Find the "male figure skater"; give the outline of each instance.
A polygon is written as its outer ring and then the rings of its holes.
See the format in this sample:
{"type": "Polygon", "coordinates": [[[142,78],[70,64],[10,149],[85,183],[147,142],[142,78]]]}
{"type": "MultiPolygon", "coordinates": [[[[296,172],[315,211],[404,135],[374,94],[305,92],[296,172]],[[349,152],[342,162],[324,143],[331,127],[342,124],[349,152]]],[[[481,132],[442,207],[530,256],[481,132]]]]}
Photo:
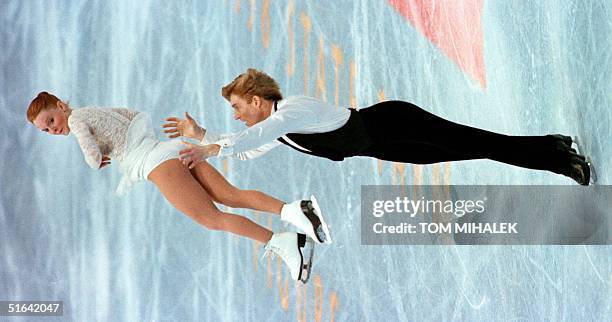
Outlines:
{"type": "Polygon", "coordinates": [[[508,136],[451,122],[428,112],[413,104],[402,101],[386,101],[359,110],[335,107],[311,97],[295,96],[284,99],[275,80],[263,72],[253,69],[249,69],[222,88],[222,96],[229,101],[234,111],[234,118],[245,123],[248,129],[232,134],[217,134],[200,127],[187,112],[184,119],[169,117],[163,126],[171,139],[181,136],[200,140],[202,145],[187,144],[188,148],[180,152],[181,161],[190,167],[211,156],[229,156],[244,159],[254,158],[281,144],[287,145],[300,152],[337,161],[354,156],[367,156],[390,161],[420,164],[476,159],[489,159],[530,169],[545,170],[570,177],[581,185],[588,185],[590,180],[590,166],[584,157],[571,148],[573,138],[558,134],[539,136],[508,136]]]}

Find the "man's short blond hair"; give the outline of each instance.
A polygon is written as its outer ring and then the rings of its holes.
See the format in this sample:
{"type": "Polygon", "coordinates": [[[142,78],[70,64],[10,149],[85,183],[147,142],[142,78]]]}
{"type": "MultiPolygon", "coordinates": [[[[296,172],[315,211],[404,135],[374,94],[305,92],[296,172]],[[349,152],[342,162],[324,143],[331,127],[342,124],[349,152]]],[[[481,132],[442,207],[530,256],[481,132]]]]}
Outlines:
{"type": "Polygon", "coordinates": [[[246,72],[239,75],[230,83],[222,88],[222,94],[225,99],[229,101],[232,93],[245,99],[250,103],[253,96],[258,96],[264,99],[272,101],[279,101],[283,98],[277,83],[272,77],[261,71],[255,69],[249,68],[246,72]]]}

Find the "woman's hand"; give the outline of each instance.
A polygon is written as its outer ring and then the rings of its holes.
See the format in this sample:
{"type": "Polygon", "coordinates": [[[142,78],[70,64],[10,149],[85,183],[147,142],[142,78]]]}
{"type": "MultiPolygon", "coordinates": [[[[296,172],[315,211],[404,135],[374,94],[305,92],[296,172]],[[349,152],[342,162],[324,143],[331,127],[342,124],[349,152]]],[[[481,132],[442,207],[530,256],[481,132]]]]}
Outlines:
{"type": "Polygon", "coordinates": [[[206,130],[200,127],[194,119],[185,111],[185,119],[181,119],[176,117],[172,117],[166,118],[167,123],[162,125],[163,128],[167,128],[163,133],[170,133],[169,138],[176,138],[182,136],[187,138],[196,139],[201,141],[203,138],[206,130]]]}
{"type": "Polygon", "coordinates": [[[186,142],[182,143],[187,146],[187,148],[179,152],[179,159],[190,169],[192,169],[207,158],[219,154],[220,146],[216,144],[213,144],[201,146],[186,142]]]}
{"type": "Polygon", "coordinates": [[[110,160],[111,160],[109,156],[107,155],[103,155],[102,158],[101,163],[99,169],[101,169],[106,166],[111,164],[110,160]]]}

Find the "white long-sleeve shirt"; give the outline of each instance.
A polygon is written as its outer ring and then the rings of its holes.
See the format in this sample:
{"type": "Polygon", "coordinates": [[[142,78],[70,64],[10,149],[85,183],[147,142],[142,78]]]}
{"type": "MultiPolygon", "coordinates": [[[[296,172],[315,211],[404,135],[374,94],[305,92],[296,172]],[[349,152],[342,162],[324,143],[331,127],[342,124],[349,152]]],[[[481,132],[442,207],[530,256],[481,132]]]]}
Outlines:
{"type": "Polygon", "coordinates": [[[131,120],[139,113],[134,110],[123,108],[106,108],[84,107],[86,108],[73,109],[68,119],[68,124],[71,132],[77,139],[86,161],[89,166],[94,169],[99,169],[102,158],[102,155],[109,155],[110,158],[119,161],[123,161],[126,143],[126,136],[131,120]]]}
{"type": "Polygon", "coordinates": [[[307,151],[307,149],[298,145],[285,136],[289,133],[309,134],[330,132],[344,126],[350,117],[350,111],[346,108],[336,107],[312,97],[300,96],[292,96],[278,102],[277,111],[273,108],[270,116],[264,120],[240,132],[224,134],[217,134],[207,130],[201,144],[217,144],[221,146],[218,156],[228,156],[238,158],[243,160],[258,157],[282,143],[276,139],[282,137],[290,144],[302,150],[307,151]]]}

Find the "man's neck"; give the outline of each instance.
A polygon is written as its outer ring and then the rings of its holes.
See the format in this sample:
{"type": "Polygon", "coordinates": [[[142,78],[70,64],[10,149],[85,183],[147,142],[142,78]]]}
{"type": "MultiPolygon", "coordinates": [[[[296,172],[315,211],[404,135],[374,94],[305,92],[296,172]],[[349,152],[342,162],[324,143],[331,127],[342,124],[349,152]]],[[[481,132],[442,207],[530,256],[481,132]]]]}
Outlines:
{"type": "Polygon", "coordinates": [[[272,110],[274,106],[274,102],[269,100],[262,100],[262,107],[265,113],[265,117],[267,118],[268,117],[272,114],[272,110]]]}

